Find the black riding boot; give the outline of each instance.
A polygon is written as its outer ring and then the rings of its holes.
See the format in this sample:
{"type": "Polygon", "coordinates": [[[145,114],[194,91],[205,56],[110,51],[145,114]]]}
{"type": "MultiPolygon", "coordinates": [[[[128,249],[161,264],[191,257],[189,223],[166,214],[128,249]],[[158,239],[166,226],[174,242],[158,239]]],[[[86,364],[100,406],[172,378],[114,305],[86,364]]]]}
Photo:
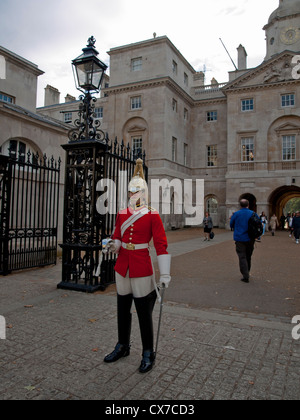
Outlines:
{"type": "Polygon", "coordinates": [[[130,352],[130,343],[131,327],[132,317],[131,310],[133,299],[133,294],[124,296],[118,295],[117,299],[118,305],[118,343],[115,348],[113,352],[105,357],[104,362],[109,363],[115,362],[121,358],[129,356],[130,352]]]}
{"type": "Polygon", "coordinates": [[[154,345],[153,322],[152,316],[155,303],[157,298],[156,291],[154,291],[147,296],[142,298],[134,298],[136,308],[139,320],[141,337],[142,341],[143,349],[143,358],[139,369],[140,373],[145,373],[151,370],[153,366],[155,360],[154,345]]]}

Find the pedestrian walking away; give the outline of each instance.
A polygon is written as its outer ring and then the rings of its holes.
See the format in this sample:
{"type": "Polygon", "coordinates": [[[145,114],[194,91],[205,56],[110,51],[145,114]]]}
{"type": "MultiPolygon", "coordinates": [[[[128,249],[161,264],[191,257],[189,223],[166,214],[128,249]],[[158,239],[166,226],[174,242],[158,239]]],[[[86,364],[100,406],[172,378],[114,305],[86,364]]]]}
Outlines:
{"type": "Polygon", "coordinates": [[[261,236],[264,236],[266,232],[268,229],[267,230],[268,221],[267,217],[263,211],[260,217],[261,220],[263,225],[263,235],[261,236]]]}
{"type": "Polygon", "coordinates": [[[212,231],[213,227],[213,221],[208,212],[206,212],[205,217],[203,220],[204,229],[204,233],[205,237],[204,241],[209,241],[210,239],[210,235],[212,231]]]}
{"type": "Polygon", "coordinates": [[[300,234],[300,211],[297,211],[295,217],[293,218],[292,227],[294,234],[296,242],[296,244],[299,244],[300,234]]]}
{"type": "MultiPolygon", "coordinates": [[[[251,267],[251,261],[254,249],[255,239],[250,238],[248,231],[249,231],[249,221],[251,217],[255,213],[249,209],[249,201],[244,199],[240,201],[241,209],[237,212],[233,214],[230,223],[230,227],[234,229],[234,238],[236,245],[236,250],[239,260],[240,271],[243,276],[242,281],[246,283],[250,283],[249,282],[251,267]]],[[[257,218],[259,218],[257,214],[257,218]]]]}
{"type": "Polygon", "coordinates": [[[272,232],[272,236],[275,236],[276,229],[279,227],[278,217],[277,219],[276,213],[275,215],[274,213],[270,220],[270,227],[272,232]]]}
{"type": "Polygon", "coordinates": [[[167,251],[168,244],[162,221],[158,212],[148,206],[148,187],[144,177],[142,160],[138,159],[134,174],[128,188],[130,200],[128,208],[118,213],[114,232],[107,248],[118,255],[115,267],[116,275],[118,322],[118,342],[113,352],[107,355],[104,360],[107,363],[112,363],[122,358],[130,355],[130,343],[132,316],[131,309],[134,300],[139,321],[142,344],[143,348],[142,361],[139,369],[140,373],[145,373],[151,370],[155,362],[153,321],[152,316],[154,307],[158,294],[158,290],[155,280],[153,266],[149,251],[149,242],[153,239],[158,259],[158,264],[160,272],[160,287],[168,288],[171,279],[170,275],[171,257],[167,251]]]}

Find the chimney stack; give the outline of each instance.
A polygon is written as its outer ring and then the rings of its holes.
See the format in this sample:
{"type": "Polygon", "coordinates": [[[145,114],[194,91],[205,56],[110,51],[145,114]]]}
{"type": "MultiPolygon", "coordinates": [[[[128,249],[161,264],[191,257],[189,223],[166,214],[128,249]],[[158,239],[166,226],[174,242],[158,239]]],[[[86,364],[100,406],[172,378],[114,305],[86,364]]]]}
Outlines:
{"type": "Polygon", "coordinates": [[[244,47],[240,44],[238,48],[237,47],[238,55],[238,70],[246,70],[247,68],[247,53],[244,47]]]}
{"type": "Polygon", "coordinates": [[[60,92],[55,88],[49,85],[47,85],[45,89],[45,97],[44,104],[45,108],[47,106],[55,105],[60,103],[60,92]]]}

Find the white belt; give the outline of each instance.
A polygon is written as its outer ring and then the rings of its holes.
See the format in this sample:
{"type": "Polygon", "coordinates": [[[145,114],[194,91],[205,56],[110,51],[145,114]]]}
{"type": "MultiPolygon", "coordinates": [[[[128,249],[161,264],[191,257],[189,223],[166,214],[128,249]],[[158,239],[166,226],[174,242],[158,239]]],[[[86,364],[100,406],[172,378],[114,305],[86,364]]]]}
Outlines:
{"type": "Polygon", "coordinates": [[[122,242],[122,247],[127,250],[133,251],[136,250],[140,250],[147,249],[149,248],[149,244],[137,244],[137,245],[129,243],[129,244],[122,242]]]}

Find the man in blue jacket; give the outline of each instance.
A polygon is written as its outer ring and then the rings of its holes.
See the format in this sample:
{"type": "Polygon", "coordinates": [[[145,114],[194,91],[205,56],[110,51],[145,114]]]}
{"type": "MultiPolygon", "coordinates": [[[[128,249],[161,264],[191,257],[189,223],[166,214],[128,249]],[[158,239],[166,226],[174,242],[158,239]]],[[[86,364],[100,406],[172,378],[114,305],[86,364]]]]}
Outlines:
{"type": "Polygon", "coordinates": [[[296,239],[296,244],[299,244],[300,232],[300,212],[298,211],[297,210],[295,217],[293,218],[293,222],[292,227],[294,231],[295,241],[296,239]]]}
{"type": "Polygon", "coordinates": [[[231,219],[230,225],[231,229],[234,229],[234,239],[236,243],[236,251],[239,258],[240,270],[243,276],[242,281],[246,283],[249,283],[250,272],[251,268],[251,261],[254,249],[255,240],[250,239],[248,232],[248,227],[249,221],[253,213],[249,208],[249,201],[244,199],[240,203],[241,208],[238,212],[234,213],[231,219]]]}

